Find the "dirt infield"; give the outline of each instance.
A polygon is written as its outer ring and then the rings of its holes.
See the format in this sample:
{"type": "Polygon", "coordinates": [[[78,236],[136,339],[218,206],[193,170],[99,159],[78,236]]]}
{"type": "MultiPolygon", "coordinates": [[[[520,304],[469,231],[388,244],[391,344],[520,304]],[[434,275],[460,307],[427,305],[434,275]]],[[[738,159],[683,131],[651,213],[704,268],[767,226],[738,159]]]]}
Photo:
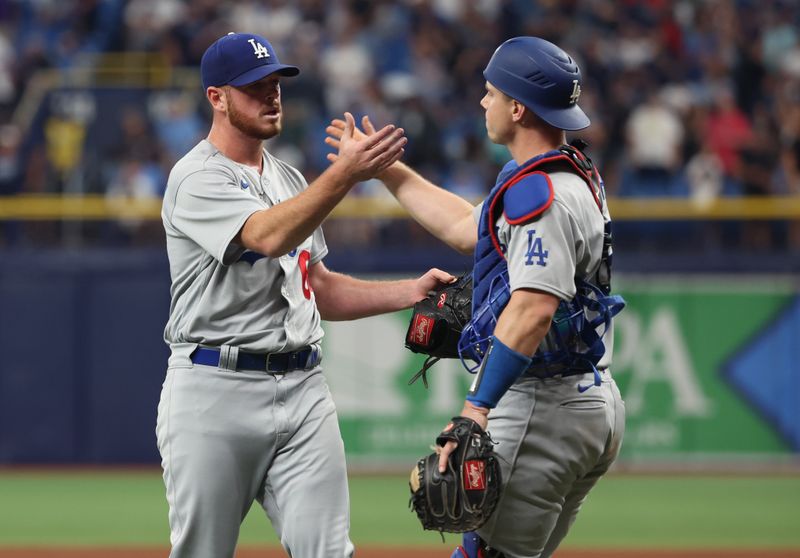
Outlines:
{"type": "MultiPolygon", "coordinates": [[[[768,550],[752,549],[748,550],[720,549],[706,549],[702,550],[680,549],[667,550],[659,549],[615,549],[592,550],[566,549],[555,554],[555,558],[800,558],[800,549],[768,550]]],[[[162,547],[117,548],[113,547],[74,547],[69,549],[63,548],[0,548],[0,558],[166,558],[168,550],[162,547]]],[[[443,545],[441,548],[419,547],[400,548],[396,547],[358,547],[357,558],[447,558],[451,549],[443,545]]],[[[286,558],[286,554],[275,548],[246,548],[238,550],[236,558],[286,558]]]]}

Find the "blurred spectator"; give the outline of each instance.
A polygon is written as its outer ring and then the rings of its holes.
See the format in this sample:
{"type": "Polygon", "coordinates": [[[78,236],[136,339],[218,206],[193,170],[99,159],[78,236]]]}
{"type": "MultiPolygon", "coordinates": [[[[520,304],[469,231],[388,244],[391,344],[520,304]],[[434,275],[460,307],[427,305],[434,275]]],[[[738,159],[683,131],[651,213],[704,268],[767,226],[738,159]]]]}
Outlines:
{"type": "Polygon", "coordinates": [[[786,111],[782,120],[781,135],[781,163],[788,193],[800,195],[800,82],[797,82],[795,91],[796,101],[785,107],[786,111]]]}
{"type": "Polygon", "coordinates": [[[0,109],[3,113],[7,112],[16,97],[16,87],[13,70],[13,65],[15,57],[15,53],[12,45],[9,39],[9,34],[3,25],[0,25],[0,109]]]}
{"type": "MultiPolygon", "coordinates": [[[[107,188],[106,196],[111,207],[117,206],[123,212],[137,201],[148,200],[161,197],[165,191],[166,177],[160,166],[153,162],[142,161],[131,159],[123,162],[118,168],[107,188]]],[[[145,242],[150,239],[163,239],[163,233],[160,221],[146,220],[133,217],[124,218],[117,222],[113,228],[118,230],[128,239],[135,243],[145,242]]]]}
{"type": "Polygon", "coordinates": [[[720,90],[715,97],[715,105],[708,117],[706,123],[705,137],[718,158],[726,175],[736,178],[740,178],[740,151],[746,143],[751,141],[752,135],[752,126],[746,115],[736,106],[734,97],[731,91],[726,88],[720,90]]]}
{"type": "Polygon", "coordinates": [[[150,122],[143,112],[137,107],[133,106],[122,107],[121,116],[118,122],[119,128],[119,134],[116,142],[106,146],[106,160],[119,163],[129,160],[145,162],[158,160],[159,155],[159,146],[150,122]]]}
{"type": "Polygon", "coordinates": [[[775,186],[775,177],[778,167],[779,148],[777,131],[770,120],[764,106],[759,106],[755,112],[752,132],[743,143],[740,150],[742,193],[748,196],[767,196],[777,193],[775,186]]]}
{"type": "Polygon", "coordinates": [[[47,159],[50,166],[55,172],[57,179],[55,189],[65,190],[73,172],[77,171],[81,165],[86,127],[85,123],[78,119],[54,115],[48,119],[45,125],[45,134],[47,145],[47,159]]]}
{"type": "Polygon", "coordinates": [[[405,92],[401,95],[396,91],[390,94],[395,101],[396,110],[394,120],[396,124],[404,129],[409,141],[404,158],[409,164],[417,167],[424,166],[429,163],[443,160],[442,146],[440,142],[441,134],[437,123],[428,106],[412,91],[405,92]]]}
{"type": "Polygon", "coordinates": [[[333,113],[338,115],[358,104],[362,100],[363,91],[373,76],[373,62],[370,54],[363,44],[359,43],[356,38],[359,31],[357,20],[352,14],[344,14],[334,30],[332,43],[325,47],[321,55],[320,69],[323,75],[327,107],[333,113]]]}
{"type": "Polygon", "coordinates": [[[704,144],[701,151],[692,157],[686,166],[686,170],[690,199],[700,208],[706,207],[721,195],[723,188],[723,168],[717,156],[708,144],[704,144]]]}
{"type": "MultiPolygon", "coordinates": [[[[774,177],[778,168],[779,150],[777,130],[774,130],[763,107],[759,107],[754,116],[754,124],[752,134],[742,146],[740,154],[741,165],[740,172],[743,194],[756,197],[768,196],[776,193],[774,177]]],[[[773,243],[773,228],[772,223],[765,221],[746,221],[742,228],[742,246],[748,249],[763,251],[768,250],[773,243]]]]}
{"type": "Polygon", "coordinates": [[[662,99],[658,92],[652,92],[646,101],[633,110],[626,126],[628,154],[635,182],[640,187],[632,191],[625,190],[626,194],[664,196],[672,194],[671,187],[676,173],[682,161],[682,144],[684,140],[684,125],[672,109],[662,99]]]}
{"type": "MultiPolygon", "coordinates": [[[[532,34],[555,40],[580,61],[585,72],[581,102],[594,124],[579,136],[588,140],[591,155],[603,166],[608,194],[687,195],[702,205],[720,196],[800,194],[800,2],[788,0],[569,0],[475,0],[238,0],[11,0],[0,9],[0,115],[9,123],[12,113],[37,110],[20,104],[38,97],[23,93],[39,69],[85,67],[104,62],[94,53],[121,50],[149,53],[168,90],[144,90],[135,112],[124,98],[119,111],[91,122],[60,114],[33,121],[38,129],[23,123],[17,149],[23,191],[61,191],[84,180],[83,191],[104,191],[123,182],[136,191],[153,191],[149,169],[165,172],[203,130],[208,113],[196,102],[203,96],[196,82],[171,81],[168,69],[197,65],[204,48],[226,32],[256,30],[281,46],[282,57],[303,69],[298,79],[286,83],[285,131],[270,147],[302,165],[310,180],[327,165],[323,126],[345,110],[371,115],[376,123],[396,122],[406,128],[410,141],[406,156],[412,164],[450,187],[467,193],[487,188],[509,153],[483,141],[482,72],[496,45],[512,35],[532,34]],[[93,166],[103,169],[101,181],[82,172],[93,166]]],[[[800,250],[800,225],[789,225],[789,242],[800,250]]],[[[62,87],[72,88],[79,73],[62,73],[62,87]]],[[[6,176],[10,147],[4,146],[0,171],[6,176]]],[[[777,247],[785,236],[771,231],[767,242],[777,247]]],[[[79,87],[99,86],[88,78],[79,87]]],[[[365,235],[379,239],[380,229],[365,235]]],[[[354,191],[368,195],[370,187],[354,191]]]]}
{"type": "Polygon", "coordinates": [[[160,156],[164,159],[165,166],[171,162],[175,161],[192,148],[206,134],[206,128],[204,123],[197,113],[196,97],[184,92],[164,95],[154,105],[152,110],[155,129],[160,143],[167,151],[160,156]]]}
{"type": "Polygon", "coordinates": [[[796,11],[797,7],[795,2],[771,2],[773,8],[764,11],[762,15],[765,24],[761,32],[761,47],[763,54],[763,63],[771,70],[776,70],[779,66],[785,53],[789,52],[798,42],[797,19],[796,11]]]}
{"type": "Polygon", "coordinates": [[[2,125],[0,128],[0,195],[6,195],[19,190],[22,177],[19,152],[21,137],[19,129],[12,125],[2,125]]]}
{"type": "Polygon", "coordinates": [[[119,168],[108,187],[106,193],[109,198],[144,199],[150,199],[162,196],[166,178],[157,164],[133,160],[126,160],[119,168]]]}
{"type": "Polygon", "coordinates": [[[231,7],[230,21],[232,28],[237,32],[256,33],[269,38],[273,45],[284,43],[295,32],[298,25],[302,22],[303,16],[297,6],[287,0],[244,0],[235,3],[231,7]]]}
{"type": "Polygon", "coordinates": [[[163,39],[163,35],[167,34],[169,30],[178,24],[186,15],[187,10],[185,3],[180,0],[128,0],[124,13],[125,40],[124,44],[125,50],[137,52],[141,51],[154,50],[163,39]]]}

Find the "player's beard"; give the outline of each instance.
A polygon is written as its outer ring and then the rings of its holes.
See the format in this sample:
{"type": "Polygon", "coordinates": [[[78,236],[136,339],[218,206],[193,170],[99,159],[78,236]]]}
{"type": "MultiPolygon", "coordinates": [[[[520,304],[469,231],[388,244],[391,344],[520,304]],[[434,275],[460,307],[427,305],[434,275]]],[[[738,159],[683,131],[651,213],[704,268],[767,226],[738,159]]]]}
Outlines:
{"type": "Polygon", "coordinates": [[[279,117],[277,121],[265,123],[245,117],[231,101],[227,98],[226,108],[229,120],[232,126],[244,134],[252,138],[262,140],[266,140],[276,136],[281,132],[282,124],[282,113],[279,113],[279,117]]]}

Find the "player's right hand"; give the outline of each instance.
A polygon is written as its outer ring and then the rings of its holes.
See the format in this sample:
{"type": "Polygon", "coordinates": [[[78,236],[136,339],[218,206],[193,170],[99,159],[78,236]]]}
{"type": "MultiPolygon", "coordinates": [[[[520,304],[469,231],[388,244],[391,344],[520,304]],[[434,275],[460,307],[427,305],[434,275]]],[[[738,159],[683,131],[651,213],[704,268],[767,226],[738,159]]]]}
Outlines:
{"type": "MultiPolygon", "coordinates": [[[[474,420],[483,431],[487,430],[488,426],[488,419],[489,409],[484,407],[477,406],[469,401],[465,401],[464,405],[461,412],[461,416],[474,420]]],[[[439,453],[439,472],[442,473],[446,470],[447,462],[450,455],[456,449],[458,444],[453,441],[448,441],[445,445],[436,451],[439,453]]],[[[453,424],[450,422],[444,430],[445,432],[453,428],[453,424]]]]}
{"type": "MultiPolygon", "coordinates": [[[[331,121],[330,125],[326,127],[326,132],[329,136],[325,138],[325,143],[337,150],[339,149],[340,140],[347,124],[345,120],[336,118],[331,121]]],[[[361,125],[364,131],[354,126],[353,134],[356,139],[362,139],[368,134],[375,134],[375,129],[370,120],[368,114],[362,117],[361,125]]],[[[338,153],[331,153],[326,156],[330,162],[335,162],[338,158],[338,153]]]]}
{"type": "Polygon", "coordinates": [[[338,149],[338,154],[328,154],[328,159],[333,163],[344,167],[348,175],[356,182],[366,180],[375,176],[387,168],[402,157],[407,139],[402,128],[397,128],[393,125],[388,125],[376,132],[366,116],[363,120],[367,133],[358,129],[351,113],[346,112],[344,122],[335,119],[326,131],[332,136],[325,140],[328,145],[332,145],[338,149]],[[333,124],[337,122],[342,122],[342,126],[333,124]],[[338,131],[331,134],[332,128],[338,131]]]}

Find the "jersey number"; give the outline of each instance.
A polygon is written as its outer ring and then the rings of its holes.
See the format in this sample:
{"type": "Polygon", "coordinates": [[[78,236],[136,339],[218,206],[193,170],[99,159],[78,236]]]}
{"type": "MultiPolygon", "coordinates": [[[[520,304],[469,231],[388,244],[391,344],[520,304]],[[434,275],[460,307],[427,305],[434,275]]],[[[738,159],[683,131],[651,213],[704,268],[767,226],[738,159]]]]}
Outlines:
{"type": "Polygon", "coordinates": [[[299,255],[298,260],[298,264],[301,272],[302,290],[305,298],[310,300],[312,290],[309,281],[309,274],[308,265],[310,257],[310,252],[307,250],[302,250],[299,255]]]}
{"type": "Polygon", "coordinates": [[[532,229],[527,231],[528,235],[528,248],[527,248],[525,265],[535,265],[546,266],[546,260],[549,254],[549,251],[543,250],[542,241],[542,237],[536,237],[535,235],[536,231],[532,229]],[[535,257],[537,261],[533,261],[535,257]]]}

